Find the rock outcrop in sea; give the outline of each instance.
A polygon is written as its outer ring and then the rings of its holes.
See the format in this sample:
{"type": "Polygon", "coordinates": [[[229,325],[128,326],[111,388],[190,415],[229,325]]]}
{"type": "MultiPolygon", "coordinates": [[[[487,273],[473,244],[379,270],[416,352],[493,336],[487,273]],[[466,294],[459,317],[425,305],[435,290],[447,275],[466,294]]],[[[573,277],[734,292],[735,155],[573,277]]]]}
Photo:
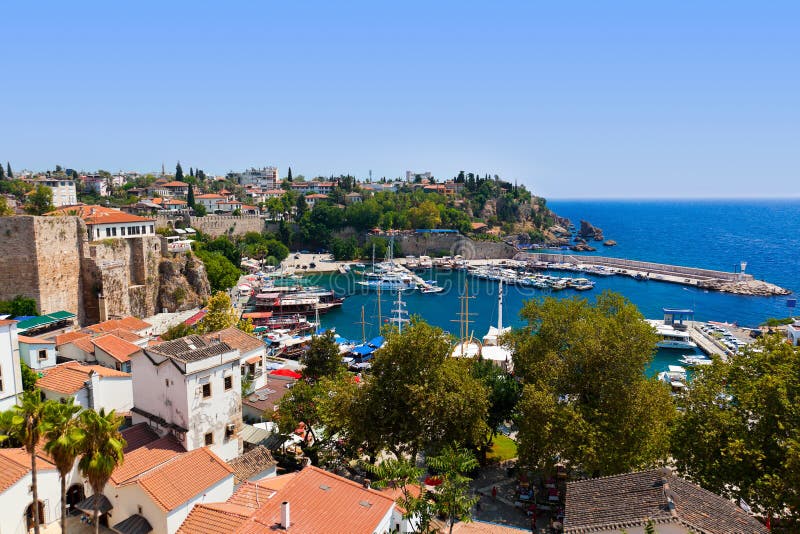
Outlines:
{"type": "Polygon", "coordinates": [[[788,295],[792,291],[762,280],[748,280],[734,281],[712,280],[707,280],[698,282],[698,287],[705,289],[735,294],[751,296],[765,296],[788,295]]]}
{"type": "Polygon", "coordinates": [[[604,241],[603,233],[602,229],[594,226],[589,222],[581,219],[580,224],[580,228],[578,232],[578,236],[588,240],[589,239],[593,239],[596,241],[604,241]]]}

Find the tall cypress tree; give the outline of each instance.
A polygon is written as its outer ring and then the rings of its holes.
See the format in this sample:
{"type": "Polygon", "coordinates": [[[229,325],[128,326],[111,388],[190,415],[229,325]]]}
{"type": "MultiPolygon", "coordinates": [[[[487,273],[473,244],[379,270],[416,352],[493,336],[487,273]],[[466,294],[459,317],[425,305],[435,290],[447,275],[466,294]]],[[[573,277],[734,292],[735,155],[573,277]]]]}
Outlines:
{"type": "Polygon", "coordinates": [[[194,194],[193,185],[190,183],[189,185],[187,199],[187,204],[190,208],[194,208],[195,204],[195,198],[194,194]]]}
{"type": "Polygon", "coordinates": [[[4,180],[5,178],[5,172],[3,167],[0,163],[0,180],[4,180]]]}
{"type": "Polygon", "coordinates": [[[182,181],[184,180],[184,176],[182,168],[180,164],[180,162],[178,162],[176,166],[175,181],[182,181]]]}
{"type": "Polygon", "coordinates": [[[7,162],[7,172],[6,172],[8,179],[13,179],[14,177],[11,167],[9,162],[7,162]]]}
{"type": "Polygon", "coordinates": [[[195,176],[194,171],[192,167],[190,167],[190,171],[189,175],[192,177],[194,177],[195,176]]]}
{"type": "Polygon", "coordinates": [[[288,169],[287,177],[287,181],[292,182],[293,178],[292,177],[292,171],[290,166],[288,169]]]}

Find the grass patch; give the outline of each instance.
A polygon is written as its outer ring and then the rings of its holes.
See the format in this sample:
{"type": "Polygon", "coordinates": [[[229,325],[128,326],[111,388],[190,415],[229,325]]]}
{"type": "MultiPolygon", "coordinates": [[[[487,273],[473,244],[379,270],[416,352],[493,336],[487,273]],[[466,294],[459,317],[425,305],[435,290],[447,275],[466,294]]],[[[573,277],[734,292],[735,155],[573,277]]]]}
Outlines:
{"type": "Polygon", "coordinates": [[[515,441],[499,433],[493,440],[489,451],[486,458],[490,461],[503,461],[518,457],[517,456],[517,445],[515,441]]]}

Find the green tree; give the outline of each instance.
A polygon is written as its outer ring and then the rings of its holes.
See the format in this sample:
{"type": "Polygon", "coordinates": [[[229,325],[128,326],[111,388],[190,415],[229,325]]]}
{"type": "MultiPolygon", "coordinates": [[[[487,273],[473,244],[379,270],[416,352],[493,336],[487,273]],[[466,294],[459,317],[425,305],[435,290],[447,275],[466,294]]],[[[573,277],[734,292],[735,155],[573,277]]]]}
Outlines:
{"type": "Polygon", "coordinates": [[[450,534],[452,534],[454,524],[458,521],[470,522],[471,518],[470,512],[472,507],[477,503],[478,498],[470,495],[469,483],[471,479],[465,475],[478,467],[478,463],[470,451],[453,445],[446,445],[440,455],[428,458],[427,462],[428,466],[438,471],[442,482],[437,489],[436,508],[438,512],[446,516],[450,534]]]}
{"type": "Polygon", "coordinates": [[[7,162],[6,170],[6,174],[9,180],[13,180],[14,179],[14,175],[9,162],[7,162]]]}
{"type": "Polygon", "coordinates": [[[21,362],[21,374],[23,389],[23,391],[32,391],[36,389],[36,383],[38,379],[38,374],[29,367],[25,362],[21,362]]]}
{"type": "Polygon", "coordinates": [[[6,176],[5,175],[5,171],[2,165],[0,163],[0,181],[4,180],[6,176]]]}
{"type": "Polygon", "coordinates": [[[647,379],[644,373],[654,351],[657,338],[654,331],[635,306],[616,293],[604,292],[591,306],[586,299],[548,299],[526,302],[521,313],[528,325],[510,335],[515,373],[525,383],[519,407],[519,451],[521,459],[529,466],[547,469],[559,460],[594,476],[615,474],[653,465],[667,457],[670,425],[675,415],[675,408],[666,387],[654,379],[647,379]]]}
{"type": "Polygon", "coordinates": [[[292,177],[292,171],[290,166],[288,169],[287,176],[287,180],[288,182],[292,182],[293,178],[292,177]]]}
{"type": "Polygon", "coordinates": [[[304,195],[300,194],[297,198],[295,205],[296,209],[296,220],[300,220],[304,214],[308,211],[308,206],[306,201],[304,195]]]}
{"type": "Polygon", "coordinates": [[[198,249],[194,254],[204,263],[211,288],[215,291],[224,291],[234,286],[237,282],[241,273],[239,269],[222,254],[218,252],[212,252],[202,249],[198,249]]]}
{"type": "Polygon", "coordinates": [[[447,443],[455,441],[477,445],[484,439],[487,433],[486,421],[488,406],[488,390],[469,373],[469,362],[449,357],[451,348],[448,339],[440,329],[415,318],[401,334],[394,329],[387,332],[386,344],[376,352],[370,376],[361,389],[354,406],[343,406],[341,417],[348,420],[346,426],[353,439],[376,451],[387,449],[397,457],[409,457],[414,459],[422,449],[437,450],[447,443]]]}
{"type": "Polygon", "coordinates": [[[334,377],[346,370],[342,362],[339,348],[334,339],[334,335],[332,331],[326,331],[324,334],[313,337],[308,348],[301,358],[301,361],[304,365],[303,376],[315,382],[323,377],[334,377]]]}
{"type": "Polygon", "coordinates": [[[217,291],[214,295],[209,298],[207,306],[207,313],[198,324],[200,330],[204,333],[216,332],[228,328],[237,324],[239,317],[232,305],[231,300],[228,294],[222,291],[217,291]]]}
{"type": "MultiPolygon", "coordinates": [[[[487,423],[489,434],[486,440],[487,446],[496,435],[500,425],[511,419],[521,396],[522,386],[513,376],[500,368],[491,361],[480,359],[475,359],[472,364],[471,371],[473,376],[479,380],[489,390],[489,403],[487,423]]],[[[481,452],[486,453],[486,448],[481,452]]]]}
{"type": "Polygon", "coordinates": [[[192,184],[189,184],[187,198],[187,205],[191,208],[195,208],[195,201],[194,188],[192,184]]]}
{"type": "Polygon", "coordinates": [[[334,238],[331,240],[330,247],[331,252],[335,260],[340,261],[348,261],[356,259],[359,255],[359,250],[357,244],[357,242],[353,236],[345,239],[339,238],[334,238]]]}
{"type": "Polygon", "coordinates": [[[800,408],[800,349],[787,344],[781,335],[766,335],[753,345],[730,357],[726,363],[718,360],[711,365],[697,369],[685,395],[678,400],[680,408],[672,438],[672,451],[678,470],[708,490],[736,499],[742,498],[754,509],[766,516],[781,517],[787,531],[796,532],[800,526],[800,408]]]}
{"type": "Polygon", "coordinates": [[[82,408],[78,405],[74,405],[74,397],[69,397],[63,402],[52,402],[46,403],[44,411],[43,434],[45,441],[44,449],[52,459],[59,473],[61,496],[61,533],[66,533],[67,506],[66,501],[66,478],[74,467],[75,461],[79,456],[83,442],[84,434],[75,417],[82,408]]]}
{"type": "MultiPolygon", "coordinates": [[[[123,453],[126,443],[118,429],[124,419],[117,415],[114,410],[107,413],[102,409],[98,412],[91,410],[85,410],[79,414],[80,427],[84,434],[81,456],[78,465],[81,472],[88,480],[94,495],[101,495],[107,482],[116,467],[123,463],[123,453]]],[[[95,534],[99,534],[99,499],[96,499],[93,514],[93,521],[95,534]]]]}
{"type": "Polygon", "coordinates": [[[7,200],[5,196],[0,196],[0,217],[14,216],[15,210],[9,205],[7,200]]]}
{"type": "Polygon", "coordinates": [[[403,519],[414,519],[414,532],[421,534],[431,534],[439,532],[432,525],[436,511],[434,506],[434,502],[427,493],[424,486],[420,481],[424,473],[423,469],[417,467],[411,462],[405,459],[388,458],[376,464],[367,463],[362,465],[374,479],[372,486],[377,489],[389,488],[400,491],[400,497],[395,501],[404,510],[403,519]]]}
{"type": "Polygon", "coordinates": [[[180,162],[178,162],[176,166],[175,179],[175,181],[184,181],[184,175],[180,162]]]}
{"type": "Polygon", "coordinates": [[[160,335],[160,338],[164,341],[168,341],[185,337],[194,333],[195,329],[191,326],[181,322],[169,328],[167,331],[160,335]]]}
{"type": "Polygon", "coordinates": [[[54,210],[54,207],[52,203],[52,190],[48,187],[44,185],[37,185],[30,196],[29,195],[27,204],[25,206],[25,211],[32,215],[42,215],[54,210]]]}
{"type": "Polygon", "coordinates": [[[9,435],[22,445],[30,456],[31,468],[31,491],[33,499],[32,509],[34,522],[34,533],[39,534],[40,530],[40,523],[43,518],[39,517],[39,512],[37,504],[39,502],[38,495],[37,469],[36,465],[37,455],[36,447],[42,434],[46,403],[42,401],[41,392],[37,390],[23,392],[20,404],[12,408],[13,414],[10,419],[11,426],[9,435]]]}
{"type": "Polygon", "coordinates": [[[203,204],[199,204],[195,203],[193,207],[195,217],[203,217],[207,215],[207,211],[205,206],[203,204]]]}

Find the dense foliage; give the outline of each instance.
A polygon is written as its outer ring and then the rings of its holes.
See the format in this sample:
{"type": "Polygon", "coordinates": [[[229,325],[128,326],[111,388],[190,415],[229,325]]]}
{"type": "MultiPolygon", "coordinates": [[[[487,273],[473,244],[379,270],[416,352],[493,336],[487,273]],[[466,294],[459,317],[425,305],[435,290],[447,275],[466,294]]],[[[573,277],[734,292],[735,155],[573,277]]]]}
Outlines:
{"type": "Polygon", "coordinates": [[[518,409],[520,458],[528,465],[548,469],[559,461],[565,461],[569,467],[590,475],[609,475],[654,465],[665,459],[668,451],[670,425],[676,412],[667,388],[656,380],[646,378],[644,372],[654,352],[657,339],[653,328],[645,321],[636,307],[618,294],[604,292],[592,305],[584,299],[547,299],[525,303],[521,315],[528,325],[511,335],[515,372],[525,385],[518,409]]]}
{"type": "Polygon", "coordinates": [[[777,335],[763,337],[752,347],[730,357],[727,363],[718,361],[697,370],[686,394],[680,401],[681,412],[677,419],[673,439],[673,454],[679,470],[707,489],[734,498],[742,498],[754,509],[766,515],[783,518],[782,525],[794,533],[800,525],[800,373],[800,349],[787,344],[783,338],[777,335]]]}
{"type": "Polygon", "coordinates": [[[9,315],[13,317],[28,316],[35,316],[39,315],[36,300],[32,298],[17,295],[15,298],[9,301],[0,301],[0,315],[9,315]]]}

